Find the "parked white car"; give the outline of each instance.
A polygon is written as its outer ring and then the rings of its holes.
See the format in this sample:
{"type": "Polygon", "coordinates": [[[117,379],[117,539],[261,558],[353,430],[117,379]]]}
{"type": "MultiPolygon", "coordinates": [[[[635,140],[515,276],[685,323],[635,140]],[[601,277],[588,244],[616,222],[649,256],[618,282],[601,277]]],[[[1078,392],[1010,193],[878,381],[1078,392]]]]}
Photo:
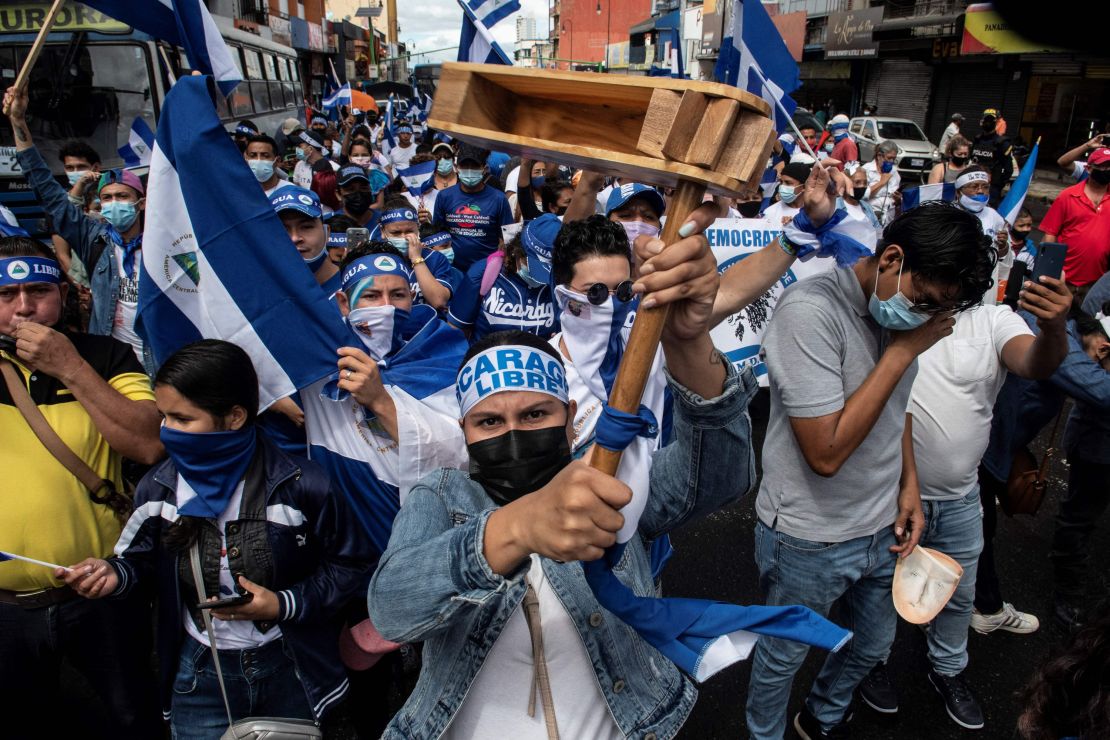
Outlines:
{"type": "Polygon", "coordinates": [[[903,180],[913,184],[926,182],[929,172],[935,163],[941,161],[941,154],[936,146],[930,142],[918,125],[913,120],[876,116],[851,118],[849,131],[859,146],[861,162],[867,162],[873,160],[876,146],[885,141],[892,141],[898,148],[896,166],[903,180]]]}

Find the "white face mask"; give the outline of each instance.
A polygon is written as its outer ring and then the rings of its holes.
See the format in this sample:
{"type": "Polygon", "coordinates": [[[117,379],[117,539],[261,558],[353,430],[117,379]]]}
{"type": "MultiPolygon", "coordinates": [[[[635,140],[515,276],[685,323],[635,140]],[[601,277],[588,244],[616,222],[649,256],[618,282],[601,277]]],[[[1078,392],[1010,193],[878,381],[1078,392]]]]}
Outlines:
{"type": "Polygon", "coordinates": [[[637,237],[641,235],[646,235],[653,238],[659,235],[660,231],[659,227],[653,225],[642,221],[624,221],[620,222],[627,235],[630,246],[634,243],[637,237]]]}
{"type": "Polygon", "coordinates": [[[370,166],[372,162],[372,157],[368,156],[355,156],[350,158],[351,162],[365,168],[370,166]]]}
{"type": "Polygon", "coordinates": [[[626,339],[630,313],[635,305],[635,301],[618,301],[613,295],[609,295],[604,303],[597,305],[592,304],[585,295],[576,292],[563,285],[558,285],[555,290],[556,302],[560,312],[560,325],[564,342],[582,379],[594,394],[601,398],[607,397],[599,370],[607,350],[614,319],[620,317],[622,337],[626,339]]]}
{"type": "Polygon", "coordinates": [[[971,196],[960,194],[960,204],[967,210],[974,213],[982,212],[989,199],[987,195],[977,196],[971,196]]]}
{"type": "Polygon", "coordinates": [[[394,326],[396,319],[396,307],[391,305],[358,308],[353,310],[347,315],[347,321],[359,336],[372,359],[378,363],[390,353],[393,344],[394,326]]]}

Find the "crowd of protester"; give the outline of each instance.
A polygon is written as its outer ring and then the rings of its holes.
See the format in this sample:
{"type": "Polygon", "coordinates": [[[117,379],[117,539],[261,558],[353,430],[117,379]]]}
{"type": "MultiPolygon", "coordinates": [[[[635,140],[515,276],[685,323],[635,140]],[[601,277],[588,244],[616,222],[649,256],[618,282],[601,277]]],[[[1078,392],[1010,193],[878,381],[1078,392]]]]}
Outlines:
{"type": "Polygon", "coordinates": [[[57,163],[44,160],[26,126],[27,96],[11,88],[6,96],[20,169],[53,225],[48,241],[29,238],[7,214],[0,223],[0,394],[6,503],[0,512],[0,549],[66,566],[55,570],[17,559],[0,564],[0,667],[6,738],[37,737],[56,704],[63,660],[86,676],[106,706],[114,737],[221,737],[231,716],[309,719],[329,738],[673,738],[697,699],[695,682],[597,602],[582,568],[616,541],[632,486],[587,466],[616,358],[638,308],[670,305],[648,387],[662,431],[639,473],[651,492],[617,572],[638,595],[657,593],[673,529],[752,493],[756,515],[753,561],[767,605],[804,605],[853,631],[850,647],[828,654],[801,707],[789,707],[793,678],[810,648],[782,637],[761,637],[754,648],[745,719],[751,738],[846,737],[856,697],[881,714],[900,708],[886,667],[898,619],[892,595],[896,564],[921,544],[951,556],[964,570],[955,592],[927,627],[928,680],[956,725],[979,730],[987,720],[966,672],[969,631],[1034,633],[1041,621],[1002,598],[995,561],[996,501],[1034,438],[1055,420],[1070,468],[1053,535],[1054,620],[1075,636],[1029,683],[1018,730],[1027,738],[1103,737],[1110,722],[1106,607],[1091,610],[1086,580],[1093,532],[1110,499],[1110,216],[1101,211],[1110,179],[1110,151],[1099,136],[1059,160],[1078,182],[1062,192],[1038,225],[1044,241],[1068,244],[1063,273],[1024,283],[1016,303],[1003,304],[997,285],[1015,260],[1034,267],[1040,253],[1028,209],[1010,224],[994,209],[1012,173],[1009,146],[989,108],[973,141],[954,116],[929,182],[953,184],[957,199],[904,209],[896,146],[884,144],[864,163],[843,114],[779,140],[773,186],[738,198],[707,198],[664,252],[659,238],[671,194],[650,184],[572,170],[558,161],[510,160],[407,121],[388,131],[375,110],[288,120],[270,135],[243,119],[230,134],[294,246],[355,342],[335,350],[335,375],[261,409],[255,363],[234,341],[199,340],[156,365],[139,316],[138,285],[146,223],[146,184],[134,171],[102,168],[100,154],[80,141],[62,146],[57,163]],[[808,271],[780,295],[763,338],[764,384],[716,350],[709,330],[757,301],[802,259],[808,271]],[[727,217],[765,218],[780,236],[722,273],[701,231],[727,217]],[[851,224],[862,252],[846,265],[829,255],[815,229],[831,219],[851,224]],[[396,372],[400,352],[428,355],[418,378],[396,372]],[[401,172],[434,161],[434,172],[420,188],[407,187],[401,172]],[[495,365],[511,354],[530,368],[525,386],[495,365]]]}

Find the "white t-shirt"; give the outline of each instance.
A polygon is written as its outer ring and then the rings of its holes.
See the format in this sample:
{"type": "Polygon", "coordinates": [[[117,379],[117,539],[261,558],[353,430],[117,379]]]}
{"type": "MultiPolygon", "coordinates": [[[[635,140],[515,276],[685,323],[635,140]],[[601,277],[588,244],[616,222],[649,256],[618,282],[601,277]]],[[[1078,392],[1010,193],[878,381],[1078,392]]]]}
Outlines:
{"type": "MultiPolygon", "coordinates": [[[[243,650],[256,648],[279,639],[282,635],[280,627],[274,625],[265,633],[260,632],[251,620],[237,620],[231,621],[212,618],[212,622],[218,650],[243,650]]],[[[228,598],[239,593],[231,573],[227,557],[226,538],[224,534],[227,522],[238,518],[244,489],[244,482],[240,481],[229,502],[228,506],[218,519],[218,527],[221,533],[221,553],[219,582],[220,598],[228,598]]],[[[206,629],[198,630],[187,608],[184,608],[184,621],[186,632],[194,639],[210,648],[210,643],[206,629]]],[[[192,489],[179,473],[177,482],[178,500],[180,503],[186,492],[192,493],[192,489]]]]}
{"type": "Polygon", "coordinates": [[[293,174],[293,182],[298,186],[307,189],[311,188],[312,176],[312,172],[311,165],[306,161],[300,160],[295,163],[293,174]]]}
{"type": "Polygon", "coordinates": [[[414,196],[406,189],[401,192],[413,207],[418,209],[422,207],[429,211],[429,213],[433,213],[437,195],[439,191],[433,188],[418,196],[414,196]]]}
{"type": "Polygon", "coordinates": [[[898,191],[901,180],[900,175],[896,167],[891,171],[891,176],[883,187],[872,193],[870,189],[878,182],[882,175],[875,162],[871,161],[862,166],[868,177],[869,201],[881,223],[885,225],[895,217],[895,206],[893,195],[898,191]]]}
{"type": "Polygon", "coordinates": [[[390,147],[386,153],[395,171],[399,169],[407,168],[412,158],[416,153],[417,146],[415,142],[410,142],[409,147],[402,147],[398,144],[397,146],[390,147]]]}
{"type": "MultiPolygon", "coordinates": [[[[442,736],[442,740],[484,739],[547,740],[542,700],[537,691],[535,717],[528,716],[530,693],[533,689],[533,662],[531,638],[521,604],[513,613],[486,658],[462,704],[442,736]]],[[[537,594],[545,654],[560,737],[596,740],[618,740],[624,738],[610,713],[591,662],[574,622],[547,581],[538,556],[533,554],[528,577],[537,594]]]]}
{"type": "Polygon", "coordinates": [[[130,345],[141,364],[143,360],[143,341],[135,331],[135,323],[137,314],[139,278],[139,269],[142,258],[142,249],[134,251],[134,269],[131,275],[126,275],[123,265],[123,250],[113,244],[113,254],[120,279],[112,332],[112,337],[130,345]]]}
{"type": "Polygon", "coordinates": [[[1002,349],[1015,337],[1033,334],[1024,320],[1006,306],[978,306],[957,315],[953,333],[939,341],[919,357],[918,373],[912,389],[909,410],[913,417],[914,449],[922,499],[936,500],[956,499],[968,495],[977,485],[977,469],[988,445],[994,403],[1008,372],[1001,362],[1002,349]]]}
{"type": "Polygon", "coordinates": [[[788,205],[781,201],[777,201],[766,208],[763,214],[763,218],[770,220],[777,228],[782,228],[785,224],[790,222],[801,209],[792,205],[788,205]]]}

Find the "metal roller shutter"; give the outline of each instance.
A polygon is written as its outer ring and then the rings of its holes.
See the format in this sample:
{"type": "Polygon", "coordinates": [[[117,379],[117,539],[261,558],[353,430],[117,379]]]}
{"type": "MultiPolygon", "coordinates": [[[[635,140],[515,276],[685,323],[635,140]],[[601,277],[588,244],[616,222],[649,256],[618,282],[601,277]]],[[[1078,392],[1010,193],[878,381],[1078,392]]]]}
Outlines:
{"type": "Polygon", "coordinates": [[[926,132],[932,141],[938,142],[953,113],[959,112],[965,116],[964,133],[969,139],[979,132],[979,119],[984,109],[992,107],[1000,109],[1007,122],[1009,135],[1016,136],[1023,116],[1028,84],[1028,74],[1017,64],[1007,64],[1000,69],[993,59],[990,63],[962,64],[948,64],[937,67],[932,108],[926,132]]]}
{"type": "Polygon", "coordinates": [[[923,62],[905,59],[884,60],[870,66],[865,87],[864,102],[877,104],[877,115],[910,119],[923,126],[926,122],[932,79],[932,68],[923,62]]]}

